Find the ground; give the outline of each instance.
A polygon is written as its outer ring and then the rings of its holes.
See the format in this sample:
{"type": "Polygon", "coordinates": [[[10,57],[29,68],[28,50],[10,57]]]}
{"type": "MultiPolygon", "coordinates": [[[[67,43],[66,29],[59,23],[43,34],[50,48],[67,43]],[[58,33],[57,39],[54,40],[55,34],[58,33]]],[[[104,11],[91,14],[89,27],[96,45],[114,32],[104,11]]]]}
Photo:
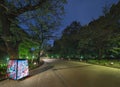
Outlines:
{"type": "Polygon", "coordinates": [[[120,71],[119,69],[107,67],[103,66],[95,65],[84,63],[72,61],[55,60],[51,59],[45,59],[45,64],[42,66],[32,71],[31,71],[30,75],[31,76],[24,79],[16,81],[12,80],[7,80],[0,82],[0,87],[120,87],[120,71]]]}

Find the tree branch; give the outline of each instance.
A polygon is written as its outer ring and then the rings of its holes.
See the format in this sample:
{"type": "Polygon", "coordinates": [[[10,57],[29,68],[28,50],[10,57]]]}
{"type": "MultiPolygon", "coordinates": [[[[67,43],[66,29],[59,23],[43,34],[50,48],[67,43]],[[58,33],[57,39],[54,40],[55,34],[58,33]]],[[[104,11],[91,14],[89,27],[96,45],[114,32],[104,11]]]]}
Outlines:
{"type": "Polygon", "coordinates": [[[9,15],[9,17],[10,17],[14,18],[23,13],[27,11],[31,11],[39,8],[43,6],[42,5],[48,1],[49,0],[40,0],[39,3],[33,6],[30,4],[22,8],[17,9],[16,11],[12,11],[9,15]]]}

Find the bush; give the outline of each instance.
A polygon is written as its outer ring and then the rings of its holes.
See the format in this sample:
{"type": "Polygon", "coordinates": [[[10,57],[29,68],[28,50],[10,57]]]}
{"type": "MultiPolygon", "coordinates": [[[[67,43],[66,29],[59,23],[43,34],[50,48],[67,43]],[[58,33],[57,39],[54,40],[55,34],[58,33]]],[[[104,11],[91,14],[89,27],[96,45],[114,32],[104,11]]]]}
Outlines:
{"type": "Polygon", "coordinates": [[[120,61],[118,60],[111,60],[103,59],[101,60],[89,60],[87,61],[88,63],[101,65],[112,67],[116,68],[120,68],[120,61]]]}

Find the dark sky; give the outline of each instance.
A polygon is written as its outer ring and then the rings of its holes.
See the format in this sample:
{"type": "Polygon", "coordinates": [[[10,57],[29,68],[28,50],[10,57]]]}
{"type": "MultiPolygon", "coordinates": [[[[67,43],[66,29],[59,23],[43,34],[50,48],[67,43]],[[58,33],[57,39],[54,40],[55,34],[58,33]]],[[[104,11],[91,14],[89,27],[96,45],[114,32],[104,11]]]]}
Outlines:
{"type": "MultiPolygon", "coordinates": [[[[103,11],[102,13],[103,8],[105,5],[110,6],[114,3],[116,3],[120,0],[68,0],[68,2],[65,6],[65,16],[63,18],[62,23],[61,21],[62,25],[60,27],[59,31],[57,30],[58,31],[54,34],[58,36],[58,37],[62,35],[62,32],[61,31],[67,27],[65,26],[71,25],[69,24],[73,21],[78,21],[82,24],[80,25],[85,25],[87,24],[94,19],[96,19],[100,16],[103,15],[103,11]]],[[[52,39],[51,42],[53,41],[52,39]]]]}
{"type": "Polygon", "coordinates": [[[66,13],[64,18],[62,22],[63,23],[61,27],[62,28],[64,28],[68,25],[73,21],[77,20],[78,21],[83,25],[87,24],[93,19],[97,19],[101,14],[102,16],[102,8],[106,5],[104,4],[110,5],[114,3],[116,3],[120,0],[68,0],[68,4],[65,5],[65,11],[66,13]]]}
{"type": "MultiPolygon", "coordinates": [[[[103,15],[102,10],[105,5],[109,5],[107,6],[114,4],[112,3],[116,3],[120,0],[68,0],[68,2],[65,6],[65,16],[63,18],[62,23],[61,21],[62,25],[60,27],[59,31],[58,29],[57,32],[54,34],[58,36],[58,37],[61,36],[62,30],[65,29],[65,28],[68,24],[69,26],[72,21],[78,21],[82,24],[80,25],[85,25],[87,24],[94,19],[96,19],[100,16],[103,15]]],[[[53,43],[53,40],[50,40],[50,43],[53,43]]]]}

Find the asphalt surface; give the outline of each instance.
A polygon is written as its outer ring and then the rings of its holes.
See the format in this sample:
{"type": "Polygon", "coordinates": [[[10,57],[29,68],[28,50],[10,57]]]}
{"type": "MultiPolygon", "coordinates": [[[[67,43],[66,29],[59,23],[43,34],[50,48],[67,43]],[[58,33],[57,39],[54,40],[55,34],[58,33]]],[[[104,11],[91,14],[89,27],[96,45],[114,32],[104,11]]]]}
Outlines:
{"type": "Polygon", "coordinates": [[[28,77],[24,79],[16,81],[12,80],[5,80],[1,82],[0,83],[0,87],[120,87],[120,70],[118,69],[107,67],[95,65],[83,63],[80,62],[68,61],[59,60],[45,59],[45,64],[42,66],[30,72],[30,77],[28,77]]]}

